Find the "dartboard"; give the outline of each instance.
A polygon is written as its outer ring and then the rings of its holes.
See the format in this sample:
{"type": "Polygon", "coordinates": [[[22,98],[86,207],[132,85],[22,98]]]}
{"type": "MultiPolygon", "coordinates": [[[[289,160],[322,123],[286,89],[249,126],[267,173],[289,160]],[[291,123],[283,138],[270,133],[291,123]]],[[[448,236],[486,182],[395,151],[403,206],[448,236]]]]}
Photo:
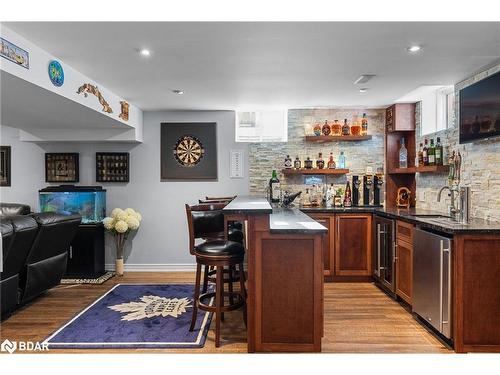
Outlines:
{"type": "Polygon", "coordinates": [[[202,144],[198,138],[192,136],[186,135],[180,138],[176,143],[173,150],[174,156],[178,163],[185,167],[192,167],[199,163],[203,156],[205,151],[202,144]]]}

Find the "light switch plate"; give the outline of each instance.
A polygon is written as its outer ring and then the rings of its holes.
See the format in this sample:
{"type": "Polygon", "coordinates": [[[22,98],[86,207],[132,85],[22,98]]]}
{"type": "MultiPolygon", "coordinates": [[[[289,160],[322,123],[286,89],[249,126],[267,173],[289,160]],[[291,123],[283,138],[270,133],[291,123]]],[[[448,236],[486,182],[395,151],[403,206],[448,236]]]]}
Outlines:
{"type": "Polygon", "coordinates": [[[240,149],[238,150],[230,150],[230,178],[244,178],[244,151],[240,149]]]}

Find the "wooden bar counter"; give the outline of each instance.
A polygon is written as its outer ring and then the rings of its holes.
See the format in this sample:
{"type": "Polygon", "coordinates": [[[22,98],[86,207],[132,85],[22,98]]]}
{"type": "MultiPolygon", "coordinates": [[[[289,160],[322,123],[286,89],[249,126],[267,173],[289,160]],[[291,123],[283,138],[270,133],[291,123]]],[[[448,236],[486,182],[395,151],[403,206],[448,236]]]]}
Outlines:
{"type": "Polygon", "coordinates": [[[226,221],[236,220],[244,221],[247,241],[248,282],[248,321],[247,332],[248,352],[320,352],[323,329],[323,282],[322,237],[328,229],[296,209],[272,208],[265,198],[237,197],[223,209],[226,221]]]}

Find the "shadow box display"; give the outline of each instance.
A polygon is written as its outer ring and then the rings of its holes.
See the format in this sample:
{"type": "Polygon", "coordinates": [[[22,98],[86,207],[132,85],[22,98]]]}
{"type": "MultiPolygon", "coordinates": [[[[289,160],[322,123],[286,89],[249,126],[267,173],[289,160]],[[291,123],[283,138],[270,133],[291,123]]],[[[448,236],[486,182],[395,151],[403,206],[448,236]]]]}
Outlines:
{"type": "Polygon", "coordinates": [[[11,146],[0,146],[0,186],[11,186],[11,146]]]}
{"type": "Polygon", "coordinates": [[[107,152],[98,152],[96,155],[96,182],[129,182],[129,153],[107,152]]]}
{"type": "Polygon", "coordinates": [[[79,153],[45,153],[45,168],[46,182],[79,182],[79,153]]]}

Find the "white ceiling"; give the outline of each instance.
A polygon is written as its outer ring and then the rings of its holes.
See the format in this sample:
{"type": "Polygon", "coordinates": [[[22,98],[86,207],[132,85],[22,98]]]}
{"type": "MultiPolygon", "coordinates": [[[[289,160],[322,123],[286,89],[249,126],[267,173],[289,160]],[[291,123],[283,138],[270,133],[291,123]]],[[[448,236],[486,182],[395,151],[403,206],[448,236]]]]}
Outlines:
{"type": "Polygon", "coordinates": [[[422,85],[447,85],[456,83],[500,58],[500,23],[270,23],[111,23],[40,23],[34,22],[12,23],[4,24],[61,59],[86,75],[145,110],[178,109],[227,109],[244,108],[336,106],[384,106],[422,85]],[[361,94],[353,83],[362,73],[378,75],[365,85],[371,90],[361,94]],[[419,43],[424,48],[419,54],[411,55],[406,50],[406,46],[419,43]],[[150,59],[141,58],[136,50],[142,47],[150,48],[154,53],[150,59]],[[171,93],[171,89],[183,89],[186,93],[181,96],[171,93]]]}

